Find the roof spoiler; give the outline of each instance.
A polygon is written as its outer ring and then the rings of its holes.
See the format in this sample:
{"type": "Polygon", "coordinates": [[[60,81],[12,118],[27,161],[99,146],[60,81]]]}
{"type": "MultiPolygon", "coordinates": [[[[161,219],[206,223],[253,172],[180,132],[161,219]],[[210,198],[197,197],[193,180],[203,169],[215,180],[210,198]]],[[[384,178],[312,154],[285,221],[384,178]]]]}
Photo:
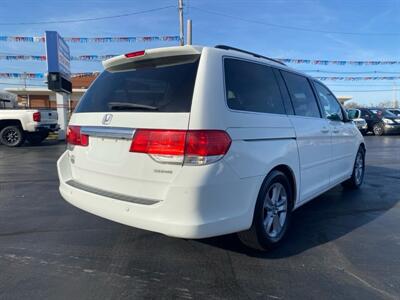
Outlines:
{"type": "Polygon", "coordinates": [[[128,63],[138,61],[166,57],[171,56],[188,55],[201,54],[202,47],[190,46],[176,46],[174,47],[169,47],[149,49],[140,51],[133,52],[113,57],[102,62],[104,68],[107,69],[128,63]]]}

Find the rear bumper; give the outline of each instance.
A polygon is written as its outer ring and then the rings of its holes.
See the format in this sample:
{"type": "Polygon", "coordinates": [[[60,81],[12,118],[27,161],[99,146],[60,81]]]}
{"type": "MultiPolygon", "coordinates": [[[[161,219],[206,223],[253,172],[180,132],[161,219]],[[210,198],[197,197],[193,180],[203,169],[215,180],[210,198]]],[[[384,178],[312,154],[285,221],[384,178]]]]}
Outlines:
{"type": "Polygon", "coordinates": [[[45,131],[50,132],[54,132],[59,130],[59,125],[57,124],[40,124],[42,125],[35,126],[35,131],[38,132],[45,131]]]}
{"type": "Polygon", "coordinates": [[[240,179],[234,173],[229,166],[225,166],[231,174],[227,180],[222,181],[216,178],[201,179],[201,167],[187,167],[190,174],[180,174],[184,177],[188,178],[187,185],[182,185],[182,181],[175,185],[172,183],[163,199],[155,199],[154,203],[136,203],[128,199],[135,198],[128,195],[126,199],[98,192],[98,186],[91,190],[82,188],[78,185],[67,184],[72,178],[68,151],[66,151],[57,162],[58,172],[60,180],[60,192],[64,199],[78,208],[107,219],[130,226],[156,232],[175,237],[198,239],[232,233],[248,229],[251,225],[255,203],[262,180],[262,176],[240,179]],[[193,179],[193,174],[199,177],[193,179]]]}

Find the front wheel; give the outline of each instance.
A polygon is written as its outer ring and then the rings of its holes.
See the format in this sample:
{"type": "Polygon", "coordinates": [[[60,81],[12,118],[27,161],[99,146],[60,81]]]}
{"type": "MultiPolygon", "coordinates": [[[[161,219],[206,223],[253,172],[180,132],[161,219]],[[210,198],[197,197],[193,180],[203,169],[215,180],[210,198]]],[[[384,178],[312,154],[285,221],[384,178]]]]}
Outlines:
{"type": "Polygon", "coordinates": [[[268,250],[277,246],[284,239],[290,223],[293,199],[292,189],[288,179],[284,173],[274,170],[268,176],[264,182],[261,189],[256,203],[252,225],[249,230],[237,233],[239,238],[246,246],[259,250],[268,250]]]}
{"type": "Polygon", "coordinates": [[[17,147],[23,144],[25,138],[23,130],[18,126],[14,125],[10,125],[12,126],[7,126],[3,128],[0,132],[0,144],[2,144],[9,147],[17,147]]]}
{"type": "Polygon", "coordinates": [[[361,186],[364,180],[365,168],[365,151],[363,147],[360,147],[357,153],[353,168],[352,177],[341,184],[346,188],[355,189],[359,189],[361,186]]]}

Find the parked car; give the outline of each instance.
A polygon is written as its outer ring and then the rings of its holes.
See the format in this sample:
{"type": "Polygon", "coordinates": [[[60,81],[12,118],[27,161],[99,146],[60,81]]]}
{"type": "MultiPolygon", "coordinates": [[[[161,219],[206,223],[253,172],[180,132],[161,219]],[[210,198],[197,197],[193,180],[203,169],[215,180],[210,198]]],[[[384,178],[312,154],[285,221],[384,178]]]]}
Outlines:
{"type": "Polygon", "coordinates": [[[349,188],[359,188],[363,182],[364,172],[365,144],[362,136],[332,93],[324,84],[279,62],[260,55],[226,46],[207,47],[193,46],[181,46],[140,51],[118,56],[103,62],[105,69],[84,95],[71,118],[67,134],[68,148],[57,162],[61,195],[70,203],[93,214],[127,225],[176,237],[197,239],[238,232],[239,237],[246,245],[259,249],[268,249],[279,244],[287,233],[293,210],[340,183],[349,188]]]}
{"type": "Polygon", "coordinates": [[[58,130],[58,116],[56,111],[48,110],[26,109],[0,109],[0,144],[11,147],[17,147],[23,144],[26,138],[31,144],[37,145],[41,143],[45,139],[46,139],[50,132],[58,130]]]}
{"type": "Polygon", "coordinates": [[[368,130],[379,136],[386,134],[400,134],[400,117],[398,117],[389,111],[385,109],[381,108],[358,108],[361,112],[361,117],[365,119],[368,125],[368,130]]]}
{"type": "Polygon", "coordinates": [[[363,135],[365,135],[367,132],[368,128],[367,121],[366,123],[365,119],[361,118],[361,111],[358,109],[347,109],[347,113],[350,120],[351,119],[363,135]]]}
{"type": "Polygon", "coordinates": [[[397,116],[400,117],[400,109],[396,109],[394,108],[392,109],[387,109],[388,111],[397,116]]]}

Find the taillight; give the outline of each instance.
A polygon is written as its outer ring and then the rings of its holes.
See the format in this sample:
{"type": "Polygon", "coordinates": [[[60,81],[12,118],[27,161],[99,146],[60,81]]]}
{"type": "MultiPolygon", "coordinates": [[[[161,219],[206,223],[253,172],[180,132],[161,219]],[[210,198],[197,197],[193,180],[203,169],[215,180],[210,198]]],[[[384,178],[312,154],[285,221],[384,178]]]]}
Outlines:
{"type": "Polygon", "coordinates": [[[145,51],[143,50],[139,51],[138,51],[125,54],[126,59],[127,58],[131,58],[139,56],[143,56],[145,53],[145,51]]]}
{"type": "Polygon", "coordinates": [[[231,143],[231,139],[225,131],[215,130],[180,130],[138,129],[134,135],[130,149],[130,152],[148,153],[155,161],[163,163],[168,163],[192,165],[202,165],[214,162],[222,158],[227,152],[231,143]]]}
{"type": "Polygon", "coordinates": [[[41,116],[40,112],[34,112],[33,115],[33,121],[36,122],[40,122],[41,120],[41,116]]]}
{"type": "Polygon", "coordinates": [[[67,141],[68,144],[75,145],[84,146],[88,146],[89,142],[88,135],[81,134],[81,130],[80,126],[68,126],[66,137],[67,141]]]}

